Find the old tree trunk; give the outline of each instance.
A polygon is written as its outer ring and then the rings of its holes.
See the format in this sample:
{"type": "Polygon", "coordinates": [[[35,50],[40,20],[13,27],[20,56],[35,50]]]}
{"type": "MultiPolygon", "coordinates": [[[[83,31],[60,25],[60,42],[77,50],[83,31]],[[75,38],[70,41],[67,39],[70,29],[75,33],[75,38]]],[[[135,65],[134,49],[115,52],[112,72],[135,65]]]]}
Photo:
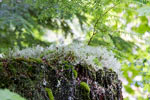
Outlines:
{"type": "Polygon", "coordinates": [[[121,82],[118,78],[118,75],[113,71],[110,69],[104,68],[97,71],[96,71],[89,66],[85,64],[86,65],[79,65],[81,64],[75,65],[75,66],[64,60],[61,64],[57,63],[60,60],[56,59],[49,61],[45,60],[47,59],[41,59],[43,60],[38,59],[28,58],[29,59],[21,58],[10,58],[8,59],[0,59],[0,88],[7,88],[11,90],[12,91],[16,92],[27,99],[28,100],[121,100],[123,99],[122,94],[122,90],[121,92],[122,86],[121,82]]]}

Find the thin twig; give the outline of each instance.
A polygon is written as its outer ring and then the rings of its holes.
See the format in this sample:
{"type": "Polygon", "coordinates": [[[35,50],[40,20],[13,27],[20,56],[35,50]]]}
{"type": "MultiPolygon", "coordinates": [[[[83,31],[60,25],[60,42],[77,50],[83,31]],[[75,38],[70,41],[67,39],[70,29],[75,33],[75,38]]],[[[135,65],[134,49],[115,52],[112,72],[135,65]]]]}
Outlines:
{"type": "Polygon", "coordinates": [[[111,10],[117,6],[120,2],[111,7],[105,12],[101,15],[100,15],[95,24],[94,23],[94,28],[92,34],[92,35],[88,43],[88,45],[90,45],[90,41],[91,42],[93,38],[96,33],[96,27],[99,22],[101,18],[101,16],[103,17],[104,16],[111,10]]]}

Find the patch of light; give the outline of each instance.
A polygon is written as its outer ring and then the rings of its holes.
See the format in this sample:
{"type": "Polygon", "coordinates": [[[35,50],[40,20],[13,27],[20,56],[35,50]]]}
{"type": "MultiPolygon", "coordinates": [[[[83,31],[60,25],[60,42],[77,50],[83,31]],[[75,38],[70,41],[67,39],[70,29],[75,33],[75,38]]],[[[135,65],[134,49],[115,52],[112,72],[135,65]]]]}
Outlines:
{"type": "Polygon", "coordinates": [[[136,8],[138,6],[135,4],[130,4],[129,7],[136,8]]]}
{"type": "Polygon", "coordinates": [[[134,24],[130,23],[128,25],[127,23],[126,31],[131,32],[132,30],[130,29],[134,26],[132,25],[134,24]]]}
{"type": "MultiPolygon", "coordinates": [[[[56,32],[51,30],[47,30],[46,35],[45,33],[44,39],[50,42],[55,42],[59,44],[63,43],[64,44],[70,44],[74,38],[75,39],[82,41],[85,40],[86,32],[86,31],[81,30],[79,22],[80,21],[76,18],[75,18],[71,21],[68,20],[67,22],[69,25],[71,29],[74,34],[73,33],[73,37],[72,39],[71,35],[68,35],[66,39],[63,34],[65,34],[61,32],[63,31],[60,31],[60,30],[56,32]]],[[[83,26],[83,28],[86,28],[86,26],[83,26]]]]}
{"type": "Polygon", "coordinates": [[[128,34],[121,34],[121,38],[122,38],[127,41],[132,41],[132,39],[130,35],[128,34]]]}
{"type": "Polygon", "coordinates": [[[136,81],[141,81],[142,80],[142,76],[137,76],[133,79],[136,81]]]}
{"type": "Polygon", "coordinates": [[[61,35],[63,34],[57,34],[56,32],[49,30],[48,29],[44,37],[44,39],[45,39],[50,42],[53,42],[61,40],[63,36],[61,35]]]}

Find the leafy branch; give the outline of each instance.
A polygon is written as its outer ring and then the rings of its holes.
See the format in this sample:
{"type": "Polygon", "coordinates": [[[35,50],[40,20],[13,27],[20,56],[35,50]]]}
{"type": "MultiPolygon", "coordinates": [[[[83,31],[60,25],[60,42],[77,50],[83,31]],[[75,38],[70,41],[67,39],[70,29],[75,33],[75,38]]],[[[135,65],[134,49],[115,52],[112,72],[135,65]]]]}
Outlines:
{"type": "Polygon", "coordinates": [[[111,10],[117,6],[120,2],[111,7],[101,15],[99,17],[94,25],[94,30],[93,28],[92,37],[91,35],[89,42],[88,40],[88,44],[89,46],[94,36],[95,34],[96,36],[96,27],[99,22],[101,18],[102,17],[103,17],[111,10]]]}

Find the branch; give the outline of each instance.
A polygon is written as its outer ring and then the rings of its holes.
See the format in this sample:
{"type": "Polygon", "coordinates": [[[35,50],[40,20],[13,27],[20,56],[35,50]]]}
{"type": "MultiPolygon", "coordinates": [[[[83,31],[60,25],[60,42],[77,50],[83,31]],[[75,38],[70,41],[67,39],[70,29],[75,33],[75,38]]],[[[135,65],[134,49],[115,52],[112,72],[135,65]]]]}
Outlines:
{"type": "Polygon", "coordinates": [[[104,16],[111,10],[117,6],[120,2],[111,7],[109,9],[100,16],[99,17],[96,22],[94,26],[94,31],[93,29],[92,35],[88,43],[89,46],[93,38],[96,33],[96,27],[99,22],[101,18],[101,16],[103,17],[104,16]]]}

